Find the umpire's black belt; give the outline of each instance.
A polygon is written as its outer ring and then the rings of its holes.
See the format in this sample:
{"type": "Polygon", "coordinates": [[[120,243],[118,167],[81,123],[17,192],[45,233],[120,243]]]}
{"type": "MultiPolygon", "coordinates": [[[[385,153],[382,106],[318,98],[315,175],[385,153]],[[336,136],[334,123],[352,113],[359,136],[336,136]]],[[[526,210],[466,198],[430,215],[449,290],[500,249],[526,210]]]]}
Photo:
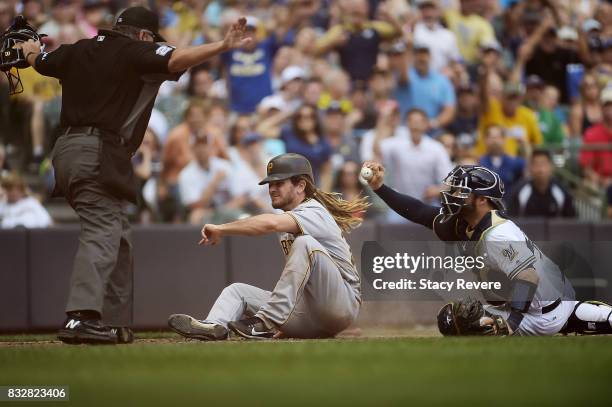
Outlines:
{"type": "Polygon", "coordinates": [[[69,135],[82,134],[98,136],[102,136],[104,132],[98,128],[90,126],[68,126],[63,134],[64,135],[69,135]]]}
{"type": "Polygon", "coordinates": [[[69,126],[63,133],[64,136],[73,135],[80,135],[84,134],[87,135],[91,135],[99,137],[103,137],[105,135],[112,137],[117,137],[121,145],[125,146],[126,143],[123,137],[118,137],[112,132],[105,130],[100,129],[92,126],[69,126]]]}
{"type": "Polygon", "coordinates": [[[545,314],[550,312],[557,308],[561,303],[561,298],[558,298],[556,301],[546,306],[542,307],[542,314],[545,314]]]}

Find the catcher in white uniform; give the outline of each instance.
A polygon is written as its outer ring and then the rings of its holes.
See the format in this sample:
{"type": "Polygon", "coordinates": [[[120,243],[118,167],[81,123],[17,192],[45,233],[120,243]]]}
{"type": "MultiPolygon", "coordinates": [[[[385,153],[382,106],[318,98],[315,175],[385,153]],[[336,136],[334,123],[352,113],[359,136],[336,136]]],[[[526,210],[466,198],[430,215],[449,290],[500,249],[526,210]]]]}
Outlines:
{"type": "Polygon", "coordinates": [[[476,255],[484,255],[485,267],[480,271],[479,279],[486,279],[492,275],[504,275],[511,283],[509,297],[490,305],[484,305],[478,300],[467,298],[448,303],[440,310],[437,317],[439,330],[444,335],[553,335],[559,333],[612,334],[612,306],[603,302],[591,301],[576,301],[573,287],[558,267],[533,244],[517,225],[503,214],[503,204],[504,186],[498,174],[482,166],[457,166],[443,181],[450,189],[441,193],[442,209],[427,205],[414,198],[400,194],[383,184],[384,167],[375,161],[363,164],[374,172],[368,182],[373,190],[394,210],[405,218],[432,229],[441,240],[463,242],[459,247],[467,247],[476,255]]]}
{"type": "Polygon", "coordinates": [[[277,232],[287,262],[278,282],[272,292],[246,284],[236,283],[226,287],[216,301],[205,320],[198,320],[188,315],[180,314],[170,315],[168,323],[172,329],[185,337],[206,340],[219,340],[228,338],[228,329],[245,338],[260,339],[275,337],[313,338],[332,337],[348,327],[358,317],[361,301],[360,279],[352,254],[343,234],[360,225],[361,221],[355,214],[365,211],[369,205],[364,197],[349,202],[341,199],[338,194],[323,192],[314,185],[311,165],[305,157],[297,154],[283,154],[272,159],[267,166],[267,177],[259,184],[268,184],[273,207],[285,211],[281,214],[264,214],[221,225],[206,224],[202,230],[202,245],[215,245],[224,235],[241,235],[256,236],[277,232]]]}

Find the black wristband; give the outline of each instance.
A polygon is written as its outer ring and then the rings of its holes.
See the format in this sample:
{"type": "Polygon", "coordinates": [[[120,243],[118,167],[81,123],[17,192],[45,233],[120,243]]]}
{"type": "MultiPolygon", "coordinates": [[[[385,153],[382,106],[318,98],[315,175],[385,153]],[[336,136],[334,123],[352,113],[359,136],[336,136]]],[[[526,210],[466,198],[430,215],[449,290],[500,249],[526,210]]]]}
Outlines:
{"type": "Polygon", "coordinates": [[[524,280],[518,279],[513,282],[511,294],[510,305],[512,311],[516,311],[520,313],[524,313],[528,311],[537,289],[537,284],[524,280]]]}
{"type": "Polygon", "coordinates": [[[516,331],[524,317],[522,313],[512,310],[507,320],[507,323],[513,332],[516,331]]]}

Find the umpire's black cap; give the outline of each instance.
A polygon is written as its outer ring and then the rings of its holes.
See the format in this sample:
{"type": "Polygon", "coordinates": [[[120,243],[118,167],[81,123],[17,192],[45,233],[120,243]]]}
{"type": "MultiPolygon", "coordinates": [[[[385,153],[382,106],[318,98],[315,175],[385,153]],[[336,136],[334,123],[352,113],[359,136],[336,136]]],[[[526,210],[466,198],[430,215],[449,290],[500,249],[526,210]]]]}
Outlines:
{"type": "Polygon", "coordinates": [[[311,179],[314,179],[311,165],[307,158],[299,154],[291,153],[285,153],[277,156],[271,159],[267,167],[267,177],[262,180],[258,185],[263,185],[270,182],[284,180],[299,175],[305,175],[310,176],[311,179]]]}
{"type": "Polygon", "coordinates": [[[155,38],[155,42],[167,42],[159,33],[159,19],[157,14],[146,8],[139,6],[126,8],[119,16],[116,23],[117,26],[123,25],[127,25],[147,30],[152,32],[155,38]]]}

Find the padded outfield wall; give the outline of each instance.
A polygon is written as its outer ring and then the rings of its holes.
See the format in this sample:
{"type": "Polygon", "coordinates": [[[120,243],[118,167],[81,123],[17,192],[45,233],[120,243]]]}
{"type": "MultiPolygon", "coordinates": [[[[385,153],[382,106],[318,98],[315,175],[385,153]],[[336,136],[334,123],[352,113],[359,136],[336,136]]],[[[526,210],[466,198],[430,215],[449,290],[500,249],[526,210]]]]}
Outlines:
{"type": "MultiPolygon", "coordinates": [[[[133,226],[135,267],[134,282],[134,327],[139,328],[164,328],[169,313],[189,313],[203,318],[222,288],[233,282],[243,282],[272,290],[282,268],[283,260],[275,235],[258,238],[240,237],[225,238],[220,245],[213,247],[198,247],[200,228],[172,225],[133,226]]],[[[54,330],[62,323],[72,263],[78,242],[79,226],[62,226],[48,229],[32,230],[0,230],[0,332],[54,330]]],[[[566,220],[550,220],[530,219],[517,222],[534,241],[560,241],[571,242],[612,241],[612,222],[590,223],[566,220]]],[[[432,324],[439,304],[430,302],[377,301],[364,303],[358,324],[392,326],[399,325],[432,324]]],[[[358,264],[362,243],[371,240],[436,240],[432,232],[418,225],[405,225],[366,223],[348,236],[358,264]]],[[[597,277],[610,298],[612,289],[612,261],[609,268],[597,271],[597,277]]]]}

